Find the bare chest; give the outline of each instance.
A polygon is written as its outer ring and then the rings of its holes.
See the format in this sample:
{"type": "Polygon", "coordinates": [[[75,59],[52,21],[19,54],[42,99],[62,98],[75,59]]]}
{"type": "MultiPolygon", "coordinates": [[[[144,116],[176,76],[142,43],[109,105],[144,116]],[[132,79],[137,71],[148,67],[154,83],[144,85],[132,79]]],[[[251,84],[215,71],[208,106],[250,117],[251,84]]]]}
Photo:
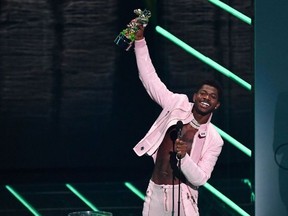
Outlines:
{"type": "MultiPolygon", "coordinates": [[[[157,157],[153,173],[152,178],[155,183],[162,184],[168,184],[174,182],[172,181],[177,181],[177,179],[181,177],[177,174],[177,163],[175,149],[175,141],[177,138],[177,133],[176,129],[172,127],[173,128],[169,128],[158,150],[157,157]]],[[[197,131],[194,127],[193,129],[188,123],[188,125],[184,125],[182,129],[181,139],[185,142],[187,143],[187,153],[190,155],[193,143],[194,138],[197,131]]]]}

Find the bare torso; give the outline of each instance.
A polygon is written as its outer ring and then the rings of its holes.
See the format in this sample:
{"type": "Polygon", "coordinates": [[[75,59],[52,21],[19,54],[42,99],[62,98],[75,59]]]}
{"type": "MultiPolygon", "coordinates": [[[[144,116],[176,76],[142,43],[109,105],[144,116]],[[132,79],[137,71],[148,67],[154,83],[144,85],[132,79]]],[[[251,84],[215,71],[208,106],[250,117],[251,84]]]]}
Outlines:
{"type": "MultiPolygon", "coordinates": [[[[177,133],[176,128],[172,126],[172,127],[168,129],[162,142],[158,150],[154,170],[152,176],[152,181],[158,184],[168,184],[170,185],[179,183],[179,178],[183,182],[185,182],[185,178],[180,174],[177,165],[176,152],[175,154],[174,149],[175,141],[177,137],[177,133]]],[[[183,126],[182,133],[182,140],[188,144],[188,149],[187,153],[190,155],[191,150],[194,137],[197,131],[197,130],[192,127],[188,124],[183,126]]]]}

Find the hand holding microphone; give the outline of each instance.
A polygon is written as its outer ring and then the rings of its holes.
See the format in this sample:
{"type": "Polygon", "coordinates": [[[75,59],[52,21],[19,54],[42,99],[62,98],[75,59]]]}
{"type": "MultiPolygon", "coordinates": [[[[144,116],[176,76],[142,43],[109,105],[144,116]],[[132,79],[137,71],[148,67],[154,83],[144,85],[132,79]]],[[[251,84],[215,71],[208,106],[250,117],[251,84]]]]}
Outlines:
{"type": "Polygon", "coordinates": [[[177,139],[176,142],[176,146],[177,158],[180,159],[184,157],[186,155],[188,146],[187,147],[187,143],[179,139],[177,139]]]}

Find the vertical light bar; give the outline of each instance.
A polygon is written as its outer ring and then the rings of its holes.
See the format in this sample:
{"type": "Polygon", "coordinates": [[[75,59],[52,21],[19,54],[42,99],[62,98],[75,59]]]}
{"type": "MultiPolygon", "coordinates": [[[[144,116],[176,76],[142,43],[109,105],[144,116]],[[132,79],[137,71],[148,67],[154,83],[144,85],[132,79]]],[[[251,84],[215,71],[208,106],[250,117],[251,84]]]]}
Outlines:
{"type": "Polygon", "coordinates": [[[249,90],[251,90],[251,85],[230,71],[216,62],[209,58],[205,56],[178,38],[166,30],[159,26],[155,26],[157,27],[155,28],[157,32],[173,42],[182,48],[189,53],[193,55],[205,63],[217,70],[223,74],[236,82],[242,86],[249,90]]]}
{"type": "Polygon", "coordinates": [[[248,24],[251,25],[252,21],[250,20],[252,19],[242,13],[238,11],[230,6],[218,0],[207,0],[210,2],[221,8],[234,16],[248,24]]]}
{"type": "Polygon", "coordinates": [[[71,185],[70,184],[66,184],[66,187],[79,198],[88,206],[94,211],[98,211],[98,209],[86,198],[71,185]]]}
{"type": "Polygon", "coordinates": [[[228,205],[242,216],[248,216],[250,215],[246,212],[236,204],[227,197],[220,192],[218,190],[208,183],[207,182],[204,186],[204,187],[220,199],[225,203],[228,205]]]}
{"type": "Polygon", "coordinates": [[[221,136],[226,140],[237,148],[244,153],[250,157],[252,156],[252,151],[248,148],[235,139],[225,132],[216,126],[214,124],[214,126],[221,136]]]}
{"type": "Polygon", "coordinates": [[[143,200],[145,199],[145,195],[141,192],[134,186],[130,183],[128,182],[124,182],[125,186],[128,188],[135,194],[143,200]]]}
{"type": "Polygon", "coordinates": [[[41,216],[40,213],[37,212],[35,208],[33,208],[33,206],[28,203],[17,191],[10,186],[8,185],[5,186],[8,191],[24,205],[34,216],[41,216]]]}

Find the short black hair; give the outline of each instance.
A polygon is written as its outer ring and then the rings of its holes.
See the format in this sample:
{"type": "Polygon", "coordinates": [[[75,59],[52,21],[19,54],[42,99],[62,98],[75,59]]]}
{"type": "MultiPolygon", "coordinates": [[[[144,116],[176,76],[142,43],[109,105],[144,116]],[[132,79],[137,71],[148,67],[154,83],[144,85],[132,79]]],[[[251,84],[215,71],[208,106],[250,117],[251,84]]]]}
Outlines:
{"type": "Polygon", "coordinates": [[[198,92],[203,86],[204,85],[208,85],[213,87],[217,89],[218,93],[218,101],[221,101],[222,99],[223,90],[221,84],[216,80],[202,80],[204,81],[200,82],[196,88],[196,92],[198,92]]]}

